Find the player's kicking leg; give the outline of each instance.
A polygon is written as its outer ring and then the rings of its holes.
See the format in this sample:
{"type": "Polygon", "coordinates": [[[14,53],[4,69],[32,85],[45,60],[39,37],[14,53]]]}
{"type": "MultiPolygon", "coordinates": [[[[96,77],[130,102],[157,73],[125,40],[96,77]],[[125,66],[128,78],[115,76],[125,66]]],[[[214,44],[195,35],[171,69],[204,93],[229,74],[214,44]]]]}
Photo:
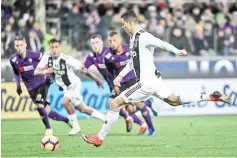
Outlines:
{"type": "Polygon", "coordinates": [[[49,122],[49,118],[47,113],[45,109],[44,110],[44,105],[42,104],[36,104],[37,108],[37,112],[38,111],[40,116],[41,116],[42,121],[45,126],[46,129],[45,134],[46,135],[53,135],[53,131],[49,122]]]}
{"type": "Polygon", "coordinates": [[[203,101],[212,101],[216,102],[217,101],[226,103],[230,104],[231,102],[231,101],[230,97],[226,96],[227,95],[222,94],[218,91],[216,91],[208,95],[207,94],[203,94],[193,95],[188,97],[184,96],[178,96],[173,93],[166,98],[163,99],[163,101],[167,102],[169,105],[174,106],[178,106],[183,104],[187,104],[192,102],[203,101]]]}
{"type": "Polygon", "coordinates": [[[30,91],[29,90],[29,94],[32,100],[37,107],[37,110],[39,114],[41,117],[42,121],[45,126],[46,129],[45,134],[46,135],[53,135],[53,131],[50,125],[49,118],[48,114],[45,108],[44,109],[46,102],[46,98],[47,94],[45,84],[43,84],[34,89],[30,91]]]}

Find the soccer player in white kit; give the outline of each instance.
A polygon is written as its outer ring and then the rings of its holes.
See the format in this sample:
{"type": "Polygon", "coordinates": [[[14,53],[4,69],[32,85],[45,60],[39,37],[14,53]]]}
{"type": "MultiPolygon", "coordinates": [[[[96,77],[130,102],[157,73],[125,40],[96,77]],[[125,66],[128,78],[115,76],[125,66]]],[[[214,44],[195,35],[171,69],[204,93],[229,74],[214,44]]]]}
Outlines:
{"type": "Polygon", "coordinates": [[[112,101],[110,103],[111,108],[106,116],[106,120],[102,127],[101,131],[96,136],[90,135],[83,135],[83,139],[88,143],[92,144],[97,147],[103,143],[105,137],[112,127],[113,124],[117,121],[119,114],[118,110],[123,104],[131,102],[138,102],[143,100],[153,95],[173,106],[183,105],[182,104],[204,100],[211,101],[219,101],[229,103],[231,102],[229,97],[226,96],[217,91],[209,95],[203,94],[194,95],[191,99],[184,96],[178,96],[175,94],[164,84],[159,71],[157,71],[154,62],[153,52],[156,47],[162,48],[168,51],[175,53],[176,55],[183,56],[187,54],[186,50],[179,50],[172,45],[159,39],[155,37],[151,34],[145,31],[140,27],[135,13],[132,9],[122,14],[121,17],[122,26],[125,31],[130,37],[130,50],[131,60],[115,79],[114,84],[121,87],[120,83],[123,77],[134,68],[138,82],[132,86],[124,91],[112,101]]]}
{"type": "Polygon", "coordinates": [[[85,113],[101,120],[104,122],[106,117],[101,113],[94,109],[88,106],[86,106],[80,93],[81,89],[81,81],[79,77],[74,73],[74,70],[81,70],[85,74],[94,80],[97,84],[99,86],[103,87],[103,82],[96,78],[93,74],[89,73],[81,62],[61,52],[61,40],[53,39],[49,41],[50,47],[50,53],[45,53],[42,58],[37,67],[34,73],[36,75],[47,75],[52,74],[57,85],[62,89],[63,89],[64,95],[62,102],[66,109],[69,115],[69,120],[73,128],[69,133],[69,135],[75,135],[81,131],[77,118],[75,111],[71,104],[72,103],[76,109],[77,109],[81,112],[85,113]]]}

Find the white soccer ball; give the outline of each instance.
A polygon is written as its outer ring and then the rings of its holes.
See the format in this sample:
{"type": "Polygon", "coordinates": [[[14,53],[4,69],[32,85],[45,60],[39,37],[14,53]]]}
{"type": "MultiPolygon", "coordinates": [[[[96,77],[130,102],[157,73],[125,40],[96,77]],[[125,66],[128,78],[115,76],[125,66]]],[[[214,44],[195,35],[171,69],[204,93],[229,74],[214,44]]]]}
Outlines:
{"type": "Polygon", "coordinates": [[[50,151],[54,151],[58,148],[59,144],[59,140],[56,136],[50,135],[46,136],[44,136],[41,141],[41,145],[42,149],[50,151]]]}

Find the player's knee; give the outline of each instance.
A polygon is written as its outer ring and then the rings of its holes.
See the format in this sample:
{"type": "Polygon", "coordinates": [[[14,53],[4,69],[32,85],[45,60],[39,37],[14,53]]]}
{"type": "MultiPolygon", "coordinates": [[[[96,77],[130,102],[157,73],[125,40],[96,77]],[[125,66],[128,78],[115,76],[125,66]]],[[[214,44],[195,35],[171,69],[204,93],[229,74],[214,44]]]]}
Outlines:
{"type": "Polygon", "coordinates": [[[113,99],[110,103],[110,109],[113,110],[117,110],[119,106],[118,102],[114,99],[114,101],[113,99]]]}
{"type": "Polygon", "coordinates": [[[136,103],[135,104],[137,108],[138,106],[138,109],[142,109],[145,105],[145,103],[143,102],[138,102],[136,103]]]}
{"type": "Polygon", "coordinates": [[[63,98],[62,103],[65,107],[68,106],[70,106],[70,100],[67,98],[63,98]]]}
{"type": "Polygon", "coordinates": [[[180,100],[179,96],[178,96],[173,93],[174,94],[172,94],[166,99],[163,100],[169,104],[169,105],[174,106],[179,106],[180,104],[180,100]]]}
{"type": "Polygon", "coordinates": [[[136,111],[135,107],[131,104],[130,104],[128,105],[127,105],[126,109],[129,114],[132,114],[136,112],[136,111]]]}

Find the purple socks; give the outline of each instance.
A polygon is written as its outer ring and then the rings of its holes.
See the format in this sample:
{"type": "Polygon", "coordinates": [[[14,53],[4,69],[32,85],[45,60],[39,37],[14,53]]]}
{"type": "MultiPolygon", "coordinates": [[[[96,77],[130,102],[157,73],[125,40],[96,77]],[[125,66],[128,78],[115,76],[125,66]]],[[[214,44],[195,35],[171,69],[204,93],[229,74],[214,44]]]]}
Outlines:
{"type": "Polygon", "coordinates": [[[128,114],[126,110],[123,108],[122,107],[119,113],[120,116],[124,117],[124,119],[127,119],[128,118],[128,114]]]}
{"type": "Polygon", "coordinates": [[[51,129],[51,127],[49,123],[49,118],[47,113],[43,107],[41,107],[37,108],[38,111],[44,124],[46,128],[47,129],[51,129]]]}
{"type": "Polygon", "coordinates": [[[70,122],[68,121],[70,120],[66,117],[56,112],[51,110],[49,114],[48,115],[49,118],[54,119],[52,120],[62,121],[66,123],[70,122]]]}
{"type": "Polygon", "coordinates": [[[141,126],[144,122],[137,116],[135,115],[137,114],[133,114],[129,115],[133,118],[133,122],[141,126]]]}
{"type": "Polygon", "coordinates": [[[154,131],[154,129],[151,117],[147,108],[146,103],[143,108],[141,110],[142,115],[146,122],[149,128],[150,129],[154,131]]]}

